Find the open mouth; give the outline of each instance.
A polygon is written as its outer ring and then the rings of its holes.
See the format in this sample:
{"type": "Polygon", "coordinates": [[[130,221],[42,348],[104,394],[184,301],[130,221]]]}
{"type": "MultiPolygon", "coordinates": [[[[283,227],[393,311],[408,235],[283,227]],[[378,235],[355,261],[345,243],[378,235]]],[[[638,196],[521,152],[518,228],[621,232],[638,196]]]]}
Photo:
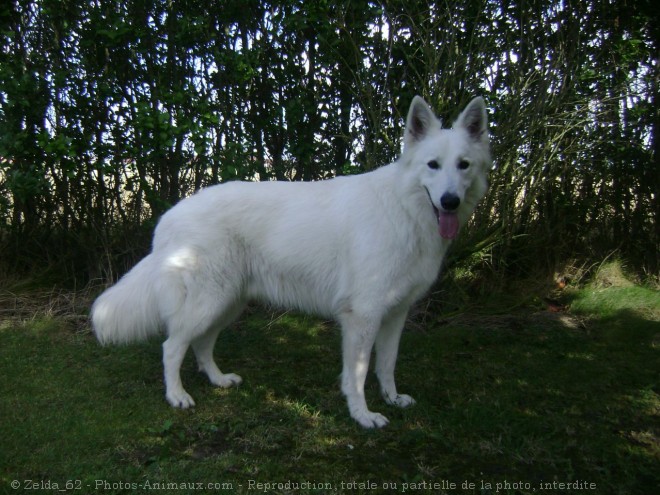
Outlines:
{"type": "Polygon", "coordinates": [[[434,212],[438,225],[438,229],[439,235],[444,239],[451,240],[457,237],[459,227],[459,222],[456,212],[450,212],[436,206],[432,199],[428,189],[425,188],[434,212]]]}

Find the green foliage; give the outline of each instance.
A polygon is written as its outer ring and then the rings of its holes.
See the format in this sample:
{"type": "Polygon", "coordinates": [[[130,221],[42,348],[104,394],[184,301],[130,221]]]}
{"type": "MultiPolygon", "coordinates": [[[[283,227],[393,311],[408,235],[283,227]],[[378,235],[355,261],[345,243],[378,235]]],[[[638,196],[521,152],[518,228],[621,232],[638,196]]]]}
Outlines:
{"type": "Polygon", "coordinates": [[[86,256],[92,259],[111,248],[113,234],[157,218],[166,208],[205,185],[228,180],[313,180],[371,169],[393,160],[399,152],[403,118],[413,95],[423,94],[449,123],[472,96],[482,93],[489,104],[495,163],[491,191],[477,214],[468,238],[472,244],[487,245],[496,271],[529,270],[534,263],[552,266],[574,253],[596,259],[616,248],[635,266],[657,274],[659,245],[658,224],[657,126],[658,38],[654,11],[645,2],[632,5],[608,2],[540,2],[462,1],[443,4],[405,1],[287,2],[98,2],[14,1],[3,7],[0,22],[0,248],[10,257],[26,255],[34,262],[50,261],[77,242],[75,236],[96,237],[106,243],[86,256]],[[44,242],[53,237],[67,241],[44,242]]]}
{"type": "Polygon", "coordinates": [[[601,265],[593,278],[584,288],[568,292],[571,311],[590,319],[597,318],[601,327],[602,337],[613,343],[625,342],[631,344],[653,345],[657,347],[660,336],[660,292],[657,288],[638,286],[626,276],[619,261],[614,261],[601,265]]]}

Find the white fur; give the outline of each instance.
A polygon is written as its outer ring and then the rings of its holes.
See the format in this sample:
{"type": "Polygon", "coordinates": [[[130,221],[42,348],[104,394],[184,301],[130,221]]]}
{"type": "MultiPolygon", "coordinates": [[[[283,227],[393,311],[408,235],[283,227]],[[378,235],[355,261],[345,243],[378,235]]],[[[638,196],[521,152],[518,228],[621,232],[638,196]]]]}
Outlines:
{"type": "Polygon", "coordinates": [[[396,162],[365,174],[310,183],[268,182],[255,183],[235,182],[210,187],[180,202],[163,216],[155,231],[152,252],[96,300],[91,311],[94,330],[101,343],[121,343],[144,338],[164,328],[168,337],[162,346],[167,399],[172,406],[186,408],[195,404],[183,387],[178,370],[189,346],[193,347],[200,368],[216,386],[227,387],[241,383],[239,375],[222,373],[213,360],[213,347],[219,332],[236,318],[251,298],[287,308],[294,308],[336,319],[341,326],[343,338],[343,367],[341,388],[346,397],[351,416],[364,427],[382,427],[389,422],[383,415],[369,410],[365,400],[364,385],[373,345],[378,355],[375,368],[386,403],[404,408],[415,403],[410,396],[398,393],[393,377],[399,341],[409,307],[434,283],[450,241],[439,236],[437,213],[443,209],[440,200],[446,192],[459,197],[458,219],[463,226],[486,190],[490,161],[485,105],[481,98],[474,99],[456,121],[453,129],[445,130],[422,99],[415,96],[408,115],[403,153],[396,162]],[[456,164],[466,159],[471,165],[463,171],[456,164]],[[440,166],[433,169],[427,163],[433,159],[440,166]]]}

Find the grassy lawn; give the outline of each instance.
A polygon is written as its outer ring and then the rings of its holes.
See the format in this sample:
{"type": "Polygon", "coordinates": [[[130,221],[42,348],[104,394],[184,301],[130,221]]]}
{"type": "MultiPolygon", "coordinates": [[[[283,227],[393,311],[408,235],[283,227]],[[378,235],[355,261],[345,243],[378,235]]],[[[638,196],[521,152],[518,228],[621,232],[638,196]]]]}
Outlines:
{"type": "MultiPolygon", "coordinates": [[[[194,410],[181,411],[170,408],[164,400],[159,340],[125,347],[98,347],[81,314],[62,316],[56,312],[0,319],[0,493],[19,493],[31,488],[82,493],[180,493],[183,483],[218,493],[520,493],[659,494],[660,474],[660,296],[658,291],[630,284],[606,287],[593,285],[565,292],[562,301],[569,309],[553,313],[538,305],[506,314],[459,315],[425,322],[425,331],[414,325],[403,336],[397,374],[399,389],[418,399],[416,407],[400,411],[381,402],[373,375],[368,380],[369,407],[387,415],[391,423],[381,431],[363,431],[350,419],[338,386],[340,337],[335,325],[305,316],[254,310],[221,336],[215,352],[223,371],[240,373],[245,382],[237,389],[215,390],[197,370],[190,354],[181,370],[185,386],[198,403],[194,410]]],[[[3,295],[0,316],[13,314],[8,294],[3,295]]],[[[87,305],[77,302],[80,314],[87,305]]]]}

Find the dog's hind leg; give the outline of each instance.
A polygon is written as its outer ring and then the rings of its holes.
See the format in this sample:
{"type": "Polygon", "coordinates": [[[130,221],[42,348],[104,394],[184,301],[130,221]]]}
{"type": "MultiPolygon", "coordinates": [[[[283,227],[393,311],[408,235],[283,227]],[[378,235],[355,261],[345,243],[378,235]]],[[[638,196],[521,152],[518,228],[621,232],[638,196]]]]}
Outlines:
{"type": "Polygon", "coordinates": [[[190,343],[185,335],[175,334],[167,339],[163,344],[163,355],[164,377],[166,389],[166,397],[168,402],[174,407],[185,409],[190,407],[194,407],[195,403],[191,396],[187,393],[183,387],[180,375],[180,368],[190,343]]]}
{"type": "Polygon", "coordinates": [[[382,396],[388,404],[404,408],[414,404],[414,399],[408,395],[397,393],[394,376],[394,372],[397,358],[400,339],[403,329],[407,314],[407,310],[402,310],[390,315],[384,320],[381,328],[376,338],[376,373],[380,383],[382,396]]]}
{"type": "Polygon", "coordinates": [[[239,304],[230,310],[226,311],[210,329],[203,335],[199,337],[192,342],[192,346],[198,363],[199,370],[205,373],[212,384],[220,387],[227,388],[242,383],[242,378],[238,375],[233,373],[223,374],[218,367],[213,357],[214,346],[220,331],[227,327],[241,313],[244,308],[244,304],[239,304]]]}
{"type": "Polygon", "coordinates": [[[223,295],[218,292],[217,287],[200,277],[192,283],[185,284],[185,290],[173,283],[168,289],[176,291],[175,297],[170,294],[169,300],[178,303],[170,314],[165,316],[168,338],[163,344],[163,362],[167,401],[174,407],[185,408],[193,407],[195,404],[192,398],[184,389],[180,375],[180,368],[187,351],[192,343],[200,368],[207,373],[212,382],[226,386],[241,381],[237,375],[223,375],[213,361],[213,345],[221,328],[227,324],[217,326],[221,322],[230,322],[232,317],[238,314],[238,306],[229,303],[223,304],[222,299],[223,295]]]}

